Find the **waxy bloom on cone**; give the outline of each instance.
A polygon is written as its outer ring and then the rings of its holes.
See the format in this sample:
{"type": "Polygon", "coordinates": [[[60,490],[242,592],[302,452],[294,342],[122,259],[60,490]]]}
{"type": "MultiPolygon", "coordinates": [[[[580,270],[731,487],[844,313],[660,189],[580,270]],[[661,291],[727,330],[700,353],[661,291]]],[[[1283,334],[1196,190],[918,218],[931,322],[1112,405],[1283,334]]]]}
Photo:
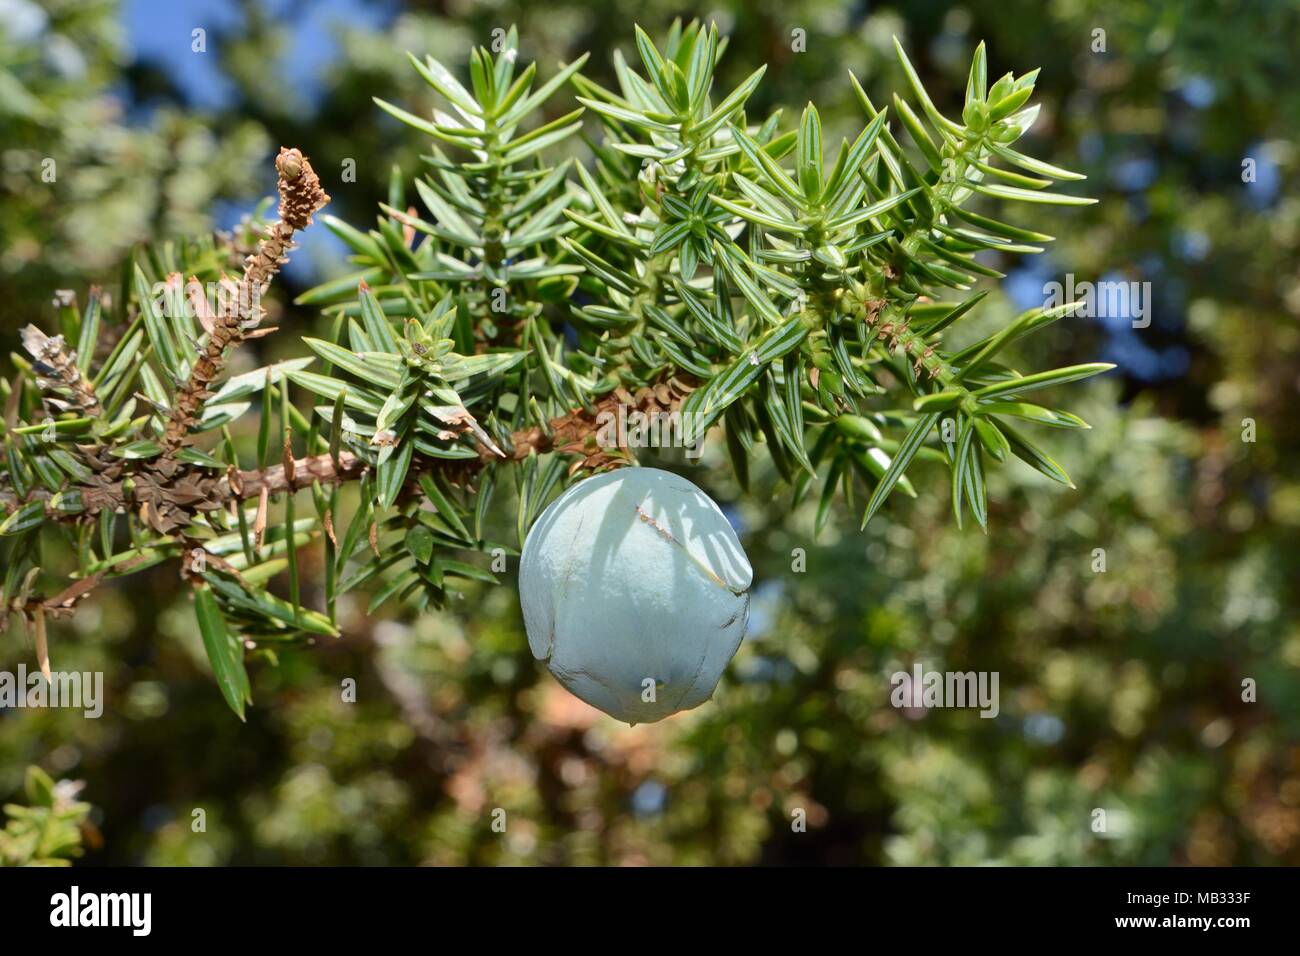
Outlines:
{"type": "Polygon", "coordinates": [[[690,481],[662,470],[630,467],[592,477],[568,489],[544,511],[528,535],[521,560],[519,583],[523,613],[531,651],[571,693],[614,717],[631,723],[652,722],[707,701],[746,633],[752,569],[732,527],[715,503],[690,481]]]}

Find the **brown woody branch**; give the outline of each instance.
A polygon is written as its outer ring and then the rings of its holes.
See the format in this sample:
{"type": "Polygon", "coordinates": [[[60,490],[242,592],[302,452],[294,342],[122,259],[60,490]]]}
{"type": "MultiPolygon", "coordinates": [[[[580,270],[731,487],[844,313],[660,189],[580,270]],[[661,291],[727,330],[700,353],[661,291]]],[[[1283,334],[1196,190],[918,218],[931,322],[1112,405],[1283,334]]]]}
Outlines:
{"type": "MultiPolygon", "coordinates": [[[[142,518],[160,533],[179,531],[197,515],[227,508],[230,503],[309,488],[315,481],[328,486],[358,480],[366,474],[368,462],[350,452],[340,451],[337,461],[327,453],[295,459],[263,469],[232,471],[218,477],[175,461],[159,462],[152,470],[131,472],[121,459],[105,458],[88,481],[79,486],[84,511],[77,513],[49,512],[52,519],[74,521],[103,510],[143,512],[142,518]]],[[[575,456],[574,469],[601,470],[631,461],[626,447],[601,445],[598,434],[608,414],[615,414],[619,406],[651,415],[676,411],[694,385],[676,378],[630,393],[620,388],[605,396],[589,410],[579,409],[550,420],[544,428],[536,426],[513,432],[504,458],[481,446],[478,459],[461,461],[419,456],[411,465],[415,474],[439,470],[466,481],[482,468],[501,461],[522,461],[532,453],[554,453],[575,456]]],[[[45,489],[34,489],[24,501],[18,501],[10,491],[0,491],[0,504],[9,512],[26,501],[51,499],[45,489]]]]}
{"type": "Polygon", "coordinates": [[[293,234],[310,224],[312,215],[330,201],[309,162],[298,149],[281,148],[276,160],[279,196],[278,221],[269,226],[256,251],[245,260],[244,271],[238,284],[229,283],[234,307],[223,310],[222,314],[200,314],[208,335],[207,344],[194,365],[188,380],[177,392],[164,434],[165,455],[169,457],[188,443],[203,404],[212,394],[210,387],[224,368],[226,350],[253,336],[265,313],[259,302],[293,247],[293,234]]]}
{"type": "MultiPolygon", "coordinates": [[[[691,385],[675,379],[651,388],[642,388],[634,395],[621,389],[607,395],[590,410],[580,409],[550,420],[545,429],[537,426],[516,431],[511,435],[509,452],[503,458],[481,445],[478,460],[457,461],[417,456],[412,467],[416,474],[439,469],[464,478],[493,462],[525,460],[531,453],[543,454],[549,452],[575,456],[574,469],[600,470],[630,462],[627,448],[602,446],[597,437],[606,415],[616,413],[620,404],[648,415],[675,411],[692,389],[691,385]]],[[[233,472],[220,481],[218,498],[223,501],[259,499],[264,489],[270,495],[301,490],[319,482],[323,485],[340,484],[360,479],[369,467],[366,461],[348,452],[339,452],[337,463],[329,453],[311,456],[259,470],[233,472]]]]}

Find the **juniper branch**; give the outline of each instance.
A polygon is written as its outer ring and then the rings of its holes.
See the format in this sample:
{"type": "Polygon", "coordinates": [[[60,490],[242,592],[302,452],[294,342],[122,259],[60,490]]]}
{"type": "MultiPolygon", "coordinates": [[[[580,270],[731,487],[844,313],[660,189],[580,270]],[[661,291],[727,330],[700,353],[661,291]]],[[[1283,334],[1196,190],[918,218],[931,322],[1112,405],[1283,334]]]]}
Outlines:
{"type": "Polygon", "coordinates": [[[192,369],[188,381],[177,391],[164,435],[164,446],[169,456],[188,443],[203,404],[212,394],[210,388],[224,369],[226,348],[237,346],[259,326],[265,314],[260,301],[293,248],[294,234],[310,225],[313,215],[330,201],[310,163],[298,148],[282,148],[276,159],[279,195],[278,221],[269,226],[256,251],[247,257],[242,277],[233,291],[234,307],[210,318],[207,344],[192,369]]]}
{"type": "MultiPolygon", "coordinates": [[[[333,634],[335,597],[356,586],[379,582],[376,604],[394,596],[418,609],[444,603],[446,574],[492,578],[456,553],[495,550],[486,528],[494,488],[513,478],[519,540],[569,474],[631,465],[633,453],[598,434],[606,414],[681,412],[691,439],[717,423],[741,486],[760,446],[799,501],[814,480],[827,481],[818,526],[840,479],[860,478],[871,492],[862,521],[877,513],[917,460],[948,462],[955,516],[987,521],[986,464],[1018,458],[1057,482],[1069,476],[1013,425],[1087,428],[1077,416],[1018,398],[1106,370],[1099,362],[1022,376],[1000,354],[1004,346],[1070,312],[1071,305],[1031,310],[983,340],[954,349],[945,332],[986,296],[970,290],[1009,254],[1036,253],[1050,237],[962,208],[971,197],[1072,206],[1092,201],[1048,188],[1083,178],[1012,149],[1037,115],[1028,102],[1037,72],[988,81],[985,49],[976,48],[960,122],[940,114],[900,46],[897,52],[919,112],[900,98],[878,110],[853,80],[867,125],[828,156],[816,107],[809,103],[795,130],[746,113],[763,67],[726,94],[712,83],[722,39],[702,23],[674,31],[663,53],[638,29],[643,78],[628,64],[613,91],[580,76],[581,58],[534,90],[534,67],[515,77],[517,31],[508,32],[505,52],[473,51],[469,87],[430,57],[415,66],[450,109],[425,118],[379,100],[381,108],[461,156],[448,159],[436,145],[414,187],[426,211],[417,210],[396,174],[377,228],[364,232],[326,216],[359,268],[299,297],[334,319],[330,336],[303,340],[314,354],[223,381],[229,349],[266,332],[260,301],[302,230],[329,199],[301,151],[283,148],[277,158],[279,213],[235,279],[221,273],[231,251],[225,243],[204,267],[185,257],[179,273],[221,282],[235,310],[218,316],[194,298],[197,321],[170,326],[149,302],[150,276],[136,264],[138,315],[95,374],[57,338],[25,334],[36,366],[5,393],[5,446],[0,468],[1,603],[29,615],[66,613],[100,580],[177,555],[196,588],[200,628],[227,701],[241,715],[249,689],[235,635],[333,634]],[[537,109],[569,82],[605,132],[591,163],[549,163],[542,153],[579,130],[581,109],[546,123],[537,109]],[[80,581],[49,600],[33,597],[45,524],[80,536],[80,581]],[[199,448],[195,436],[251,408],[261,390],[258,468],[241,469],[232,436],[199,448]],[[323,541],[326,616],[299,606],[297,548],[311,538],[323,541]],[[340,485],[361,487],[349,527],[334,535],[340,485]],[[316,517],[295,511],[294,493],[310,489],[316,517]],[[267,584],[285,569],[290,600],[274,597],[267,584]],[[290,398],[290,387],[328,401],[309,410],[290,398]],[[187,374],[179,357],[197,335],[203,343],[187,374]],[[125,514],[132,544],[121,551],[115,515],[125,514]],[[268,528],[270,498],[283,499],[283,520],[268,528]],[[306,457],[294,458],[291,434],[306,435],[306,457]],[[189,558],[210,544],[212,561],[195,568],[189,558]]],[[[76,335],[78,352],[102,338],[94,310],[76,335]]]]}
{"type": "MultiPolygon", "coordinates": [[[[179,528],[198,515],[228,508],[232,503],[259,499],[264,492],[269,495],[295,493],[317,485],[340,485],[358,481],[374,469],[364,457],[342,450],[337,456],[327,453],[291,458],[290,463],[245,470],[231,468],[222,476],[198,476],[177,465],[174,477],[139,472],[106,476],[109,480],[94,480],[81,489],[83,510],[71,514],[48,509],[49,520],[75,523],[106,510],[120,513],[146,506],[171,512],[169,524],[179,528]]],[[[546,425],[521,428],[512,433],[504,457],[481,445],[478,458],[461,462],[417,454],[410,475],[442,471],[455,478],[466,478],[486,467],[525,460],[531,455],[555,453],[574,458],[573,467],[595,471],[630,460],[630,450],[623,444],[602,445],[597,435],[609,416],[615,414],[620,406],[649,416],[677,412],[693,386],[679,378],[630,393],[620,388],[588,409],[577,409],[549,420],[546,425]]],[[[33,500],[49,504],[56,495],[44,488],[35,488],[20,500],[10,489],[0,489],[0,505],[9,512],[33,500]]]]}

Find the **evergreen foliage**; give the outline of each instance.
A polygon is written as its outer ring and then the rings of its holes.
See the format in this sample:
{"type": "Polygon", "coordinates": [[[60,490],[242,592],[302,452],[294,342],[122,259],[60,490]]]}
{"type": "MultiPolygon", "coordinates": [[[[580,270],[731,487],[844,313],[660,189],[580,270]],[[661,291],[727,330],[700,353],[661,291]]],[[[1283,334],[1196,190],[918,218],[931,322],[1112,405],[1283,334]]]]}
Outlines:
{"type": "Polygon", "coordinates": [[[980,277],[1000,278],[979,253],[1038,253],[1051,237],[969,209],[974,199],[1069,206],[1092,202],[1051,188],[1083,178],[1013,148],[1038,115],[1030,101],[1037,71],[989,80],[983,45],[975,49],[960,120],[941,115],[897,43],[909,89],[878,107],[850,74],[863,119],[854,139],[825,145],[818,110],[809,102],[796,122],[746,112],[764,68],[729,90],[713,88],[714,68],[727,45],[714,26],[676,24],[661,47],[637,28],[638,67],[615,54],[616,90],[583,77],[584,57],[540,79],[535,63],[520,69],[513,29],[500,52],[473,50],[466,85],[432,57],[410,61],[445,104],[427,119],[381,100],[379,106],[431,140],[425,168],[410,187],[396,169],[375,228],[364,232],[326,214],[320,220],[350,246],[357,271],[299,297],[334,319],[329,338],[305,338],[302,357],[233,377],[223,375],[230,348],[267,333],[260,301],[300,232],[330,199],[299,150],[281,150],[279,219],[263,228],[238,277],[227,276],[233,246],[210,240],[157,246],[128,266],[115,296],[93,289],[82,304],[62,298],[53,334],[28,328],[16,380],[4,383],[5,451],[1,465],[3,604],[33,626],[40,663],[48,669],[44,618],[67,614],[97,583],[173,559],[194,587],[198,626],[225,699],[241,718],[251,697],[244,653],[334,635],[337,595],[367,586],[372,610],[392,598],[418,609],[441,606],[457,578],[495,580],[482,554],[516,554],[531,521],[567,482],[632,461],[632,450],[598,440],[600,415],[618,406],[680,414],[692,440],[717,425],[742,486],[754,454],[767,454],[799,500],[821,481],[820,528],[837,493],[861,498],[863,527],[896,490],[914,494],[908,472],[920,458],[947,463],[955,520],[987,524],[986,467],[1016,458],[1065,485],[1067,474],[1027,433],[1030,427],[1087,428],[1074,414],[1034,402],[1039,391],[1106,371],[1101,362],[1028,373],[1002,362],[1004,347],[1070,313],[1076,304],[1028,311],[990,336],[960,348],[948,344],[951,330],[973,313],[986,293],[970,291],[980,277]],[[310,543],[323,548],[323,609],[302,606],[298,553],[310,543]],[[492,541],[485,527],[490,508],[508,508],[496,492],[513,495],[518,541],[492,541]],[[59,537],[76,557],[72,584],[58,591],[44,555],[59,537]],[[260,415],[255,460],[240,459],[229,426],[244,415],[260,415]],[[554,158],[590,119],[600,130],[581,161],[554,158]],[[564,93],[574,108],[546,121],[542,107],[564,93]],[[340,487],[358,486],[357,506],[342,514],[340,487]]]}

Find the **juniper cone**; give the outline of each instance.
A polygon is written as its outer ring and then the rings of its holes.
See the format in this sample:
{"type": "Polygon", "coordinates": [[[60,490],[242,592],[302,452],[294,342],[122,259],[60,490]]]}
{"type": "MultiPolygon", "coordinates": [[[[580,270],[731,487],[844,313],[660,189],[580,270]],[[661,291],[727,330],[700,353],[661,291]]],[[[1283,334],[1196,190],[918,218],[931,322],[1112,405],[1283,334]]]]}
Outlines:
{"type": "Polygon", "coordinates": [[[1026,203],[1072,206],[1093,201],[1051,188],[1082,177],[1014,149],[1039,113],[1030,101],[1037,72],[989,79],[984,45],[975,48],[960,118],[941,114],[900,46],[896,46],[907,88],[879,107],[849,73],[863,124],[851,139],[825,144],[817,107],[761,115],[747,105],[764,76],[761,64],[733,90],[714,86],[723,43],[714,25],[676,23],[661,46],[636,28],[637,68],[619,58],[617,90],[583,76],[586,57],[554,69],[521,62],[513,28],[499,53],[474,48],[465,80],[431,57],[409,57],[438,106],[422,115],[379,99],[378,106],[427,139],[427,162],[408,176],[395,169],[373,228],[360,228],[319,212],[329,198],[306,155],[286,148],[277,157],[279,212],[237,276],[223,272],[237,246],[217,236],[142,250],[125,268],[121,294],[56,299],[55,332],[27,329],[14,377],[0,377],[5,429],[0,468],[0,603],[36,631],[43,668],[65,635],[44,630],[103,583],[169,561],[192,586],[198,626],[222,695],[241,719],[252,696],[246,662],[337,635],[338,600],[368,590],[367,613],[391,602],[415,612],[442,607],[451,591],[497,583],[495,555],[516,556],[540,514],[523,581],[533,647],[577,693],[624,719],[654,719],[707,698],[741,634],[748,567],[738,543],[703,494],[652,469],[628,470],[640,452],[599,438],[604,412],[680,414],[687,447],[709,434],[743,490],[757,459],[774,467],[793,506],[816,489],[818,531],[838,513],[834,501],[862,502],[862,526],[904,492],[946,470],[955,521],[987,523],[986,469],[1015,459],[1068,486],[1070,479],[1030,431],[1087,428],[1078,417],[1040,402],[1047,389],[1106,371],[1102,362],[1034,372],[1012,366],[1007,347],[1071,312],[1078,303],[1024,312],[985,337],[954,339],[1013,257],[1040,252],[1051,237],[1005,221],[1001,208],[1026,203]],[[230,353],[271,332],[261,306],[296,237],[314,218],[348,245],[355,271],[302,294],[297,303],[322,315],[296,358],[230,376],[230,353]],[[562,556],[601,575],[589,583],[614,628],[603,639],[554,587],[562,556]],[[589,552],[547,538],[577,516],[604,530],[589,552]],[[305,591],[298,555],[319,548],[319,578],[305,591]],[[589,146],[577,161],[557,158],[585,124],[589,146]],[[703,561],[698,542],[718,542],[730,570],[703,561]],[[627,565],[605,574],[609,553],[627,565]],[[537,627],[554,611],[556,633],[537,627]],[[210,289],[237,303],[223,310],[210,289]]]}
{"type": "Polygon", "coordinates": [[[747,626],[752,568],[734,531],[716,504],[694,484],[672,473],[652,468],[626,468],[589,478],[573,486],[548,507],[529,532],[520,564],[519,591],[531,651],[570,692],[614,717],[630,723],[652,722],[701,704],[711,696],[725,668],[741,643],[747,626]]]}

